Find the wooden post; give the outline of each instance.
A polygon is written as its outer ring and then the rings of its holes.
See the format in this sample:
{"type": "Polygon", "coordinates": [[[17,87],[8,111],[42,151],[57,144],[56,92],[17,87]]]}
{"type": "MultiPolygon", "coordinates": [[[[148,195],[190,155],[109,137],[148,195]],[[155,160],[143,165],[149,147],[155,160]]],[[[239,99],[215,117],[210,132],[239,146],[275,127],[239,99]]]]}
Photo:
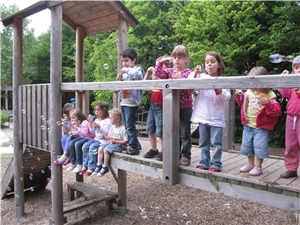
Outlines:
{"type": "Polygon", "coordinates": [[[163,145],[163,183],[171,185],[177,184],[179,181],[179,167],[178,169],[179,163],[180,139],[179,111],[180,107],[179,102],[179,90],[171,90],[167,89],[163,91],[163,140],[164,138],[163,145]]]}
{"type": "MultiPolygon", "coordinates": [[[[84,44],[85,32],[83,27],[78,26],[77,28],[76,26],[76,82],[82,82],[84,81],[83,77],[84,69],[84,53],[83,55],[84,49],[84,44]]],[[[80,92],[76,92],[76,106],[80,108],[83,112],[86,116],[89,112],[89,105],[89,101],[84,93],[89,91],[85,91],[83,90],[80,92]]],[[[86,95],[89,96],[89,94],[86,95]]]]}
{"type": "Polygon", "coordinates": [[[235,125],[235,97],[234,90],[231,90],[231,99],[225,103],[225,127],[223,130],[223,134],[222,138],[223,138],[222,150],[232,150],[233,148],[235,137],[234,131],[235,125]]]}
{"type": "Polygon", "coordinates": [[[61,127],[57,126],[56,122],[61,120],[62,111],[62,107],[61,99],[62,99],[60,87],[62,80],[62,4],[50,7],[51,13],[51,32],[50,49],[51,47],[50,56],[50,87],[51,91],[50,106],[51,127],[52,131],[51,130],[49,139],[51,153],[52,179],[52,222],[56,225],[60,225],[64,224],[63,209],[63,189],[62,170],[62,166],[54,164],[54,161],[57,157],[56,151],[61,148],[60,142],[61,136],[61,127]]]}
{"type": "MultiPolygon", "coordinates": [[[[127,32],[128,26],[126,21],[119,15],[118,20],[118,58],[120,55],[127,47],[127,32]]],[[[123,67],[120,58],[119,57],[118,63],[118,72],[123,67]]]]}
{"type": "Polygon", "coordinates": [[[125,213],[127,209],[127,174],[126,170],[118,169],[118,198],[120,199],[120,203],[118,206],[119,215],[120,214],[125,214],[125,213]]]}
{"type": "Polygon", "coordinates": [[[14,137],[13,141],[14,151],[14,189],[15,197],[14,195],[15,205],[15,213],[16,217],[20,217],[24,215],[24,186],[22,166],[23,166],[23,154],[22,147],[19,141],[20,139],[20,135],[19,131],[20,125],[20,121],[18,120],[19,116],[19,111],[23,109],[18,108],[19,104],[19,100],[18,89],[22,84],[22,50],[23,28],[23,16],[18,16],[13,18],[13,53],[13,116],[14,120],[13,127],[13,133],[14,137]]]}

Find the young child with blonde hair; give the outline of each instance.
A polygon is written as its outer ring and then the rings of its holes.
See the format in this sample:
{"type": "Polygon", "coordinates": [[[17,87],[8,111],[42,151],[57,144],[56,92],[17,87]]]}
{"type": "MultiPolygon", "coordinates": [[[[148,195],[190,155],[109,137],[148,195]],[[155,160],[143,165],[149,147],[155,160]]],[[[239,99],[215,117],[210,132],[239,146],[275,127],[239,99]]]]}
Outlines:
{"type": "MultiPolygon", "coordinates": [[[[240,172],[248,173],[252,176],[257,176],[263,174],[262,165],[264,159],[269,157],[268,143],[269,141],[269,132],[273,130],[278,118],[281,114],[281,109],[280,105],[276,100],[276,96],[271,88],[256,88],[252,89],[248,89],[245,93],[238,88],[235,93],[236,94],[235,98],[237,103],[241,108],[241,119],[244,126],[242,139],[242,143],[240,151],[242,155],[246,155],[248,158],[248,164],[240,168],[240,172]]],[[[248,76],[268,75],[267,70],[263,67],[255,67],[249,72],[248,76]]]]}

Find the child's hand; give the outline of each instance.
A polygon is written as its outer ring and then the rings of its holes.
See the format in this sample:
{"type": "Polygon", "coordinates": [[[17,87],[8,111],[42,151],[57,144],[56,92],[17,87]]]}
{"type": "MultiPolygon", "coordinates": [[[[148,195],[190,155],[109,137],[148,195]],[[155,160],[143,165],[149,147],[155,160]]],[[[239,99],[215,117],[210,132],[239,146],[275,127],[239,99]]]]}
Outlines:
{"type": "Polygon", "coordinates": [[[177,68],[174,68],[173,71],[172,77],[173,79],[177,79],[180,78],[180,71],[179,73],[177,68]]]}
{"type": "Polygon", "coordinates": [[[235,95],[239,95],[243,93],[244,92],[240,89],[236,89],[235,94],[235,95]]]}
{"type": "Polygon", "coordinates": [[[162,58],[160,61],[161,63],[165,63],[168,62],[173,61],[173,58],[171,57],[164,57],[166,58],[162,58]]]}
{"type": "Polygon", "coordinates": [[[300,98],[300,88],[294,88],[294,92],[295,91],[298,98],[300,98]]]}
{"type": "Polygon", "coordinates": [[[288,70],[284,70],[282,73],[282,74],[286,74],[284,75],[289,74],[289,71],[288,70]]]}
{"type": "Polygon", "coordinates": [[[147,70],[147,72],[148,74],[152,74],[154,70],[154,67],[149,67],[147,70]]]}
{"type": "Polygon", "coordinates": [[[196,78],[197,74],[200,74],[201,68],[201,66],[199,65],[197,65],[194,70],[195,76],[196,78]]]}

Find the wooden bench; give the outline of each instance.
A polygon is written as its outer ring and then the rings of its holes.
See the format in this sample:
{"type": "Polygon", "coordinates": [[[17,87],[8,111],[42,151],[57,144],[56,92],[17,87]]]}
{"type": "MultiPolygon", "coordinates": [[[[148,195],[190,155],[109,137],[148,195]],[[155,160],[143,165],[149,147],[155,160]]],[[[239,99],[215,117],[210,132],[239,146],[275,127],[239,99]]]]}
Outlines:
{"type": "Polygon", "coordinates": [[[72,182],[67,184],[68,192],[68,202],[64,203],[64,207],[63,212],[64,214],[69,213],[82,208],[105,201],[105,210],[110,210],[113,208],[112,205],[114,203],[118,205],[120,201],[116,193],[99,188],[83,182],[72,182]],[[75,197],[75,193],[76,191],[76,195],[75,197]]]}

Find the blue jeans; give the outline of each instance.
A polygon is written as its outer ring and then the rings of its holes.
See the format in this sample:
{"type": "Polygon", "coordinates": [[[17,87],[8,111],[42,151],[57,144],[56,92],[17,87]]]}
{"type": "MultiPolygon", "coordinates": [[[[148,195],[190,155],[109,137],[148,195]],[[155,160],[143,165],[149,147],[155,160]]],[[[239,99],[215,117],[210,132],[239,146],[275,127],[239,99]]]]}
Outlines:
{"type": "Polygon", "coordinates": [[[139,144],[137,137],[136,121],[137,117],[138,106],[136,107],[121,106],[122,116],[122,120],[125,127],[128,133],[129,137],[129,142],[128,144],[130,147],[137,148],[139,144]]]}
{"type": "Polygon", "coordinates": [[[150,108],[148,113],[146,129],[147,133],[150,134],[156,133],[156,135],[158,138],[162,138],[163,126],[163,119],[162,121],[163,116],[162,112],[162,107],[158,105],[155,103],[151,103],[150,108]]]}
{"type": "Polygon", "coordinates": [[[192,144],[191,137],[191,121],[190,121],[192,113],[192,108],[181,108],[180,111],[180,143],[181,149],[180,154],[181,158],[182,156],[188,159],[189,161],[191,158],[191,148],[192,144]]]}
{"type": "Polygon", "coordinates": [[[69,144],[70,154],[70,161],[73,165],[74,164],[82,165],[82,158],[83,154],[82,149],[83,144],[88,141],[88,139],[80,137],[78,137],[69,142],[71,143],[69,144]]]}
{"type": "Polygon", "coordinates": [[[82,165],[92,171],[94,170],[96,166],[98,153],[98,149],[100,146],[100,142],[96,140],[90,140],[86,142],[85,142],[83,146],[82,145],[83,157],[83,163],[82,165]]]}
{"type": "Polygon", "coordinates": [[[201,151],[201,158],[202,158],[199,163],[199,164],[208,169],[208,168],[213,167],[217,168],[218,170],[222,170],[222,164],[221,160],[222,154],[222,136],[223,128],[221,127],[210,126],[210,125],[199,123],[199,136],[200,134],[199,143],[199,147],[201,151]],[[213,147],[213,154],[211,158],[210,156],[210,148],[211,144],[213,147]]]}
{"type": "Polygon", "coordinates": [[[254,156],[259,159],[268,158],[269,156],[268,144],[269,140],[269,130],[257,128],[252,128],[246,125],[244,125],[242,140],[242,143],[240,151],[242,155],[249,156],[254,156]]]}
{"type": "Polygon", "coordinates": [[[67,134],[64,134],[61,139],[61,144],[63,152],[69,152],[69,144],[72,139],[72,137],[67,134]]]}

